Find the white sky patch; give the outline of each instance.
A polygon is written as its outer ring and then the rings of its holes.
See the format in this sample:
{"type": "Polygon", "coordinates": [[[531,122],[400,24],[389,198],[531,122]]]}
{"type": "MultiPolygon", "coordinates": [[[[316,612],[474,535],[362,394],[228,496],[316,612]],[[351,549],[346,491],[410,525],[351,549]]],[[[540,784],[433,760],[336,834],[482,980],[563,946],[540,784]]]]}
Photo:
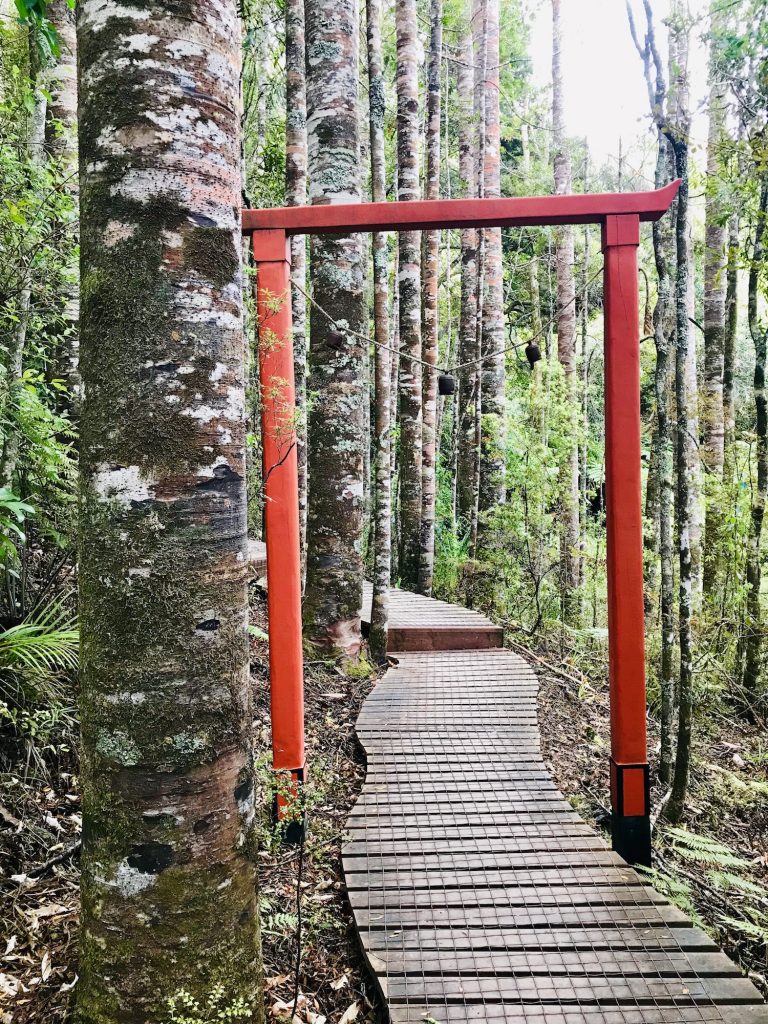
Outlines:
{"type": "MultiPolygon", "coordinates": [[[[649,101],[641,63],[630,34],[625,6],[623,0],[567,0],[562,6],[563,34],[562,64],[565,83],[565,111],[566,129],[569,136],[588,139],[592,160],[599,165],[606,162],[617,167],[620,138],[628,172],[641,170],[649,179],[647,187],[653,187],[653,165],[655,161],[655,147],[648,147],[647,141],[651,135],[649,101]]],[[[689,69],[691,80],[692,137],[696,146],[705,145],[707,125],[703,101],[706,95],[707,45],[703,38],[708,28],[707,19],[708,0],[690,0],[691,14],[700,21],[691,30],[689,69]]],[[[543,89],[551,88],[552,34],[551,4],[547,2],[531,3],[530,40],[534,84],[543,89]]],[[[669,0],[652,0],[658,47],[665,62],[667,55],[667,31],[663,21],[669,14],[669,0]]],[[[643,36],[645,19],[640,0],[631,0],[639,33],[643,36]]],[[[581,169],[574,167],[574,177],[581,169]]]]}

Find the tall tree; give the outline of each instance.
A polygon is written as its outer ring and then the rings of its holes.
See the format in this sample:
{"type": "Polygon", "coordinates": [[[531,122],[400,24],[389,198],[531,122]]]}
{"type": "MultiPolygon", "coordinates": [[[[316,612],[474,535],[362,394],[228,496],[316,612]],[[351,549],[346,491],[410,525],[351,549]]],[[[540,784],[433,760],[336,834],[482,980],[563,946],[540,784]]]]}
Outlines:
{"type": "Polygon", "coordinates": [[[768,496],[768,397],[766,393],[766,362],[768,358],[768,324],[762,311],[760,298],[766,288],[766,257],[765,234],[768,215],[768,154],[763,143],[757,153],[756,168],[760,177],[759,202],[755,218],[753,243],[749,265],[747,315],[749,331],[755,350],[753,388],[757,442],[757,481],[753,493],[746,567],[747,597],[747,618],[743,682],[751,716],[754,717],[754,703],[757,696],[762,670],[763,627],[760,594],[762,578],[761,545],[766,503],[768,496]]]}
{"type": "Polygon", "coordinates": [[[716,578],[721,545],[722,511],[720,500],[720,484],[723,474],[725,434],[723,392],[726,322],[727,260],[727,211],[723,209],[721,173],[725,137],[726,91],[720,57],[722,42],[720,36],[724,19],[721,3],[713,0],[710,9],[709,116],[705,218],[704,266],[704,381],[702,409],[702,432],[701,455],[707,475],[706,488],[707,496],[705,530],[706,545],[703,572],[704,593],[711,594],[716,578]]]}
{"type": "MultiPolygon", "coordinates": [[[[313,299],[333,317],[333,322],[316,310],[310,325],[309,391],[314,395],[308,422],[310,487],[307,526],[307,576],[304,609],[305,628],[311,640],[354,656],[361,643],[359,611],[362,603],[363,469],[367,439],[364,428],[364,408],[368,400],[365,351],[361,339],[365,324],[363,293],[363,247],[360,235],[313,237],[311,249],[311,279],[313,299]]],[[[323,204],[359,201],[358,58],[358,20],[355,0],[310,0],[306,6],[308,172],[310,202],[323,204]]]]}
{"type": "MultiPolygon", "coordinates": [[[[420,237],[418,231],[399,232],[398,294],[399,298],[399,332],[401,355],[399,394],[400,444],[400,503],[399,574],[406,589],[417,590],[419,581],[422,509],[422,386],[420,237]]],[[[395,0],[395,18],[397,42],[397,146],[398,200],[407,201],[420,199],[419,160],[418,32],[415,0],[395,0]]]]}
{"type": "MultiPolygon", "coordinates": [[[[434,559],[435,529],[437,426],[437,374],[436,367],[438,356],[440,231],[428,231],[423,234],[422,270],[423,290],[422,321],[423,375],[422,476],[422,518],[420,539],[419,592],[431,596],[434,559]]],[[[438,199],[440,194],[442,23],[442,0],[430,0],[430,46],[427,77],[426,170],[424,193],[426,199],[438,199]]]]}
{"type": "MultiPolygon", "coordinates": [[[[476,407],[480,401],[478,351],[477,308],[478,260],[478,231],[474,228],[464,228],[461,232],[461,287],[458,353],[459,357],[457,415],[459,419],[457,431],[457,514],[472,536],[477,528],[478,498],[475,484],[478,455],[475,439],[476,407]]],[[[468,29],[461,44],[457,76],[459,171],[464,196],[469,198],[476,194],[475,153],[473,122],[473,55],[472,34],[468,29]]]]}
{"type": "MultiPolygon", "coordinates": [[[[656,405],[656,463],[658,479],[658,546],[660,565],[660,601],[661,643],[659,673],[661,703],[659,776],[663,783],[670,783],[673,765],[677,675],[676,669],[674,537],[674,450],[670,401],[674,328],[672,281],[675,265],[675,253],[671,217],[665,217],[654,223],[652,232],[654,259],[657,276],[657,297],[653,313],[653,333],[656,351],[654,382],[656,405]]],[[[644,0],[646,31],[641,42],[629,2],[627,10],[631,34],[643,64],[651,114],[656,128],[657,150],[655,186],[660,189],[675,176],[674,155],[667,133],[667,85],[664,64],[656,40],[652,10],[649,0],[644,0]]]]}
{"type": "Polygon", "coordinates": [[[696,510],[692,485],[694,477],[691,454],[689,347],[692,343],[690,336],[690,289],[691,259],[689,213],[689,148],[690,114],[688,109],[687,62],[690,22],[685,0],[673,0],[669,22],[670,44],[670,94],[670,116],[665,131],[674,155],[676,176],[680,179],[675,225],[676,274],[674,296],[676,343],[675,358],[675,395],[677,410],[676,465],[677,477],[676,504],[679,559],[678,633],[680,657],[678,684],[678,718],[677,741],[671,794],[667,810],[670,820],[677,821],[683,814],[690,770],[693,698],[693,645],[692,622],[694,610],[694,576],[691,534],[696,521],[696,510]]]}
{"type": "MultiPolygon", "coordinates": [[[[482,443],[480,459],[479,511],[484,513],[505,501],[505,378],[502,237],[500,228],[488,228],[483,230],[483,279],[484,291],[482,305],[482,443]]],[[[487,198],[498,198],[501,194],[500,133],[500,77],[499,0],[483,0],[482,60],[485,70],[482,86],[484,90],[482,132],[482,195],[487,198]]]]}
{"type": "MultiPolygon", "coordinates": [[[[306,82],[305,77],[305,27],[304,0],[286,0],[285,6],[286,156],[285,191],[285,205],[290,206],[304,205],[307,200],[306,82]]],[[[291,236],[292,287],[291,291],[296,405],[298,414],[296,427],[300,522],[303,568],[306,561],[306,535],[308,490],[307,467],[307,427],[306,422],[307,392],[306,373],[307,355],[306,332],[307,306],[305,294],[306,284],[306,241],[304,236],[291,236]]]]}
{"type": "Polygon", "coordinates": [[[255,819],[248,633],[242,286],[239,209],[241,192],[239,122],[240,28],[235,0],[190,0],[181,7],[153,0],[136,9],[102,0],[80,0],[78,18],[81,172],[81,373],[85,384],[81,439],[80,570],[83,831],[81,944],[78,1019],[86,1024],[142,1024],[166,1013],[166,1000],[183,987],[202,1002],[215,984],[223,986],[229,1004],[241,998],[256,1020],[263,1020],[254,840],[255,819]]]}
{"type": "MultiPolygon", "coordinates": [[[[380,658],[386,653],[389,597],[391,578],[391,519],[392,511],[391,460],[391,386],[392,362],[388,302],[388,246],[386,233],[378,232],[373,237],[374,333],[375,343],[375,490],[373,599],[369,639],[370,650],[380,658]]],[[[367,24],[371,182],[372,201],[380,202],[386,201],[386,171],[384,130],[385,108],[385,88],[381,36],[381,0],[366,0],[367,24]]]]}
{"type": "MultiPolygon", "coordinates": [[[[563,369],[565,381],[565,400],[571,428],[561,463],[561,591],[563,621],[573,623],[579,619],[579,474],[577,418],[576,323],[574,264],[574,240],[572,226],[556,228],[557,326],[558,357],[563,369]]],[[[572,187],[571,159],[567,144],[564,111],[565,89],[562,66],[563,37],[561,11],[561,0],[552,0],[553,23],[552,84],[553,159],[555,194],[568,194],[572,187]]]]}

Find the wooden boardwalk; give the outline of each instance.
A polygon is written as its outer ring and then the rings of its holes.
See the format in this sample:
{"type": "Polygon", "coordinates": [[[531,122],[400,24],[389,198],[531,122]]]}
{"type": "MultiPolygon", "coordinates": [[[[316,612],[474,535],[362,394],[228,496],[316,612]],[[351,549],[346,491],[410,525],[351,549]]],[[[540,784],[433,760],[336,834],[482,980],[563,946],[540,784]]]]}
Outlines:
{"type": "Polygon", "coordinates": [[[366,701],[356,727],[369,762],[365,786],[347,822],[349,838],[344,850],[344,871],[361,943],[394,1022],[454,1024],[485,1021],[534,1024],[768,1024],[768,1010],[758,992],[714,943],[622,861],[570,806],[556,788],[541,757],[537,722],[537,681],[527,663],[513,653],[489,645],[484,622],[472,621],[482,637],[477,649],[451,650],[450,627],[466,635],[468,612],[393,592],[393,634],[407,648],[366,701]],[[430,629],[429,651],[414,650],[426,633],[430,629]]]}

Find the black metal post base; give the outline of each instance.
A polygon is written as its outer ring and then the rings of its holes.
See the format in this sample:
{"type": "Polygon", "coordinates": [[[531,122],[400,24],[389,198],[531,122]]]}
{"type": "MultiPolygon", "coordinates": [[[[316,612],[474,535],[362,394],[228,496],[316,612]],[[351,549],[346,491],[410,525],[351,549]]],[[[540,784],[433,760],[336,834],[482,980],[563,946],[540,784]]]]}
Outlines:
{"type": "Polygon", "coordinates": [[[622,858],[630,864],[650,867],[652,849],[650,820],[649,816],[621,816],[614,814],[612,818],[612,847],[622,858]]]}

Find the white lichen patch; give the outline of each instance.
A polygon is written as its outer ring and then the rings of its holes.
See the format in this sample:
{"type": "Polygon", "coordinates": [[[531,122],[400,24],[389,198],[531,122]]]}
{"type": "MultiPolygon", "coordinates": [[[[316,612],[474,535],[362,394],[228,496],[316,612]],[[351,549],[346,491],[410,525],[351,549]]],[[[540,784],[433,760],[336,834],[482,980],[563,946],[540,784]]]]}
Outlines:
{"type": "Polygon", "coordinates": [[[106,247],[110,248],[116,245],[132,238],[136,230],[136,226],[132,224],[128,224],[115,220],[110,220],[107,224],[102,237],[106,247]]]}
{"type": "Polygon", "coordinates": [[[85,27],[92,33],[99,32],[107,26],[112,18],[130,19],[139,22],[148,20],[151,14],[150,10],[131,7],[112,0],[91,0],[91,3],[81,4],[81,15],[85,27]]]}
{"type": "Polygon", "coordinates": [[[159,42],[159,37],[155,35],[140,33],[133,34],[135,35],[127,36],[124,40],[124,46],[129,51],[144,53],[148,53],[151,48],[159,42]]]}
{"type": "Polygon", "coordinates": [[[154,489],[152,483],[144,478],[138,466],[120,467],[113,467],[103,464],[96,470],[92,480],[92,490],[105,501],[115,501],[124,505],[154,499],[154,489]]]}
{"type": "Polygon", "coordinates": [[[218,382],[223,376],[227,372],[228,368],[226,364],[217,361],[210,375],[211,382],[218,382]]]}
{"type": "Polygon", "coordinates": [[[157,876],[153,874],[142,872],[128,864],[127,858],[119,863],[113,882],[112,883],[124,897],[132,897],[152,886],[156,883],[157,876]]]}
{"type": "MultiPolygon", "coordinates": [[[[223,455],[219,455],[209,466],[197,468],[196,476],[202,478],[212,478],[215,474],[215,470],[219,467],[228,464],[228,460],[223,455]]],[[[213,613],[209,616],[204,616],[205,618],[209,618],[213,617],[213,613]]]]}

